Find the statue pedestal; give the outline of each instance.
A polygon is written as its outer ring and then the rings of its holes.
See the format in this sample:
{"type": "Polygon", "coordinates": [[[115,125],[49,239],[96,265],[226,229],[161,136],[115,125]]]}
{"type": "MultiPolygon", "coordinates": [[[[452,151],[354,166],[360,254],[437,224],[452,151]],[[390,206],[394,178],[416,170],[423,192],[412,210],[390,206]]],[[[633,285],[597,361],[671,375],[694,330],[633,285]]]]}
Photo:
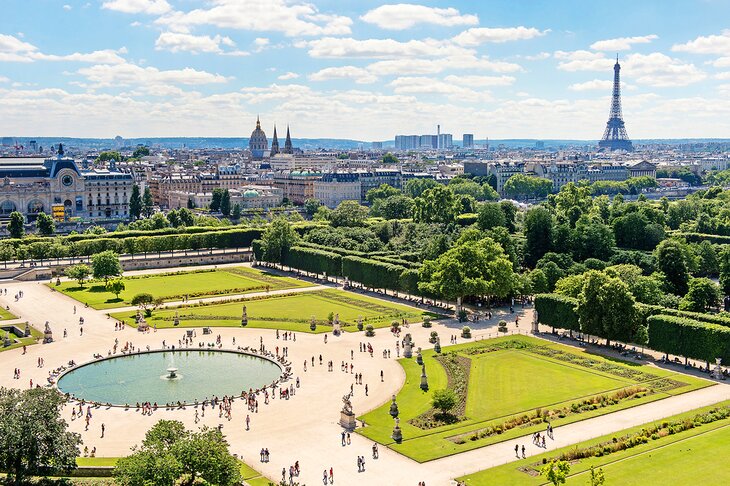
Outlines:
{"type": "Polygon", "coordinates": [[[149,325],[146,320],[143,317],[137,324],[137,328],[138,332],[145,332],[149,329],[149,325]]]}
{"type": "Polygon", "coordinates": [[[355,430],[356,426],[356,419],[354,413],[348,413],[344,411],[341,411],[341,415],[339,423],[342,427],[350,431],[355,430]]]}
{"type": "Polygon", "coordinates": [[[397,425],[396,425],[393,430],[391,437],[396,443],[401,443],[402,441],[402,432],[399,426],[397,425]]]}
{"type": "Polygon", "coordinates": [[[720,358],[717,358],[715,367],[712,373],[713,377],[716,379],[721,380],[725,380],[725,377],[722,371],[721,360],[720,358]]]}
{"type": "Polygon", "coordinates": [[[539,319],[537,310],[533,310],[533,318],[531,332],[533,334],[538,334],[539,332],[539,319]]]}

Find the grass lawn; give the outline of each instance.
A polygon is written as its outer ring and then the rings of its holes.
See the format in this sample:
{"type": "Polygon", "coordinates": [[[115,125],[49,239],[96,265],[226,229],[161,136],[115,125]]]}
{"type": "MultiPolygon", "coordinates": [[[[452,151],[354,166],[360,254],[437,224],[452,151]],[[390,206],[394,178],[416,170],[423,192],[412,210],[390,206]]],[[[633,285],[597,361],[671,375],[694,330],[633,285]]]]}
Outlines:
{"type": "MultiPolygon", "coordinates": [[[[180,317],[180,327],[226,326],[240,327],[243,304],[247,307],[248,327],[261,328],[273,328],[303,332],[311,332],[309,326],[313,315],[318,323],[316,332],[330,332],[333,328],[327,324],[327,314],[331,312],[338,314],[343,330],[350,331],[356,330],[357,319],[362,316],[364,325],[371,324],[375,327],[388,327],[393,319],[406,319],[412,322],[419,322],[426,313],[412,307],[334,289],[323,290],[285,295],[274,295],[268,298],[207,305],[184,305],[177,308],[156,310],[147,321],[152,327],[164,328],[173,327],[175,313],[180,317]]],[[[129,311],[112,314],[114,318],[133,326],[136,312],[129,311]]]]}
{"type": "MultiPolygon", "coordinates": [[[[607,484],[626,485],[646,485],[650,484],[679,485],[697,484],[701,479],[707,484],[730,484],[730,470],[722,460],[730,456],[730,419],[726,418],[674,434],[658,438],[632,448],[598,457],[590,457],[571,462],[571,470],[566,484],[570,486],[584,485],[588,483],[590,467],[603,468],[607,484]]],[[[610,442],[615,438],[639,432],[651,424],[645,424],[571,446],[475,473],[458,479],[470,486],[535,485],[546,485],[545,477],[534,474],[544,462],[558,456],[563,452],[610,442]]],[[[710,407],[706,407],[657,421],[653,423],[681,421],[720,406],[730,406],[730,400],[710,407]]]]}
{"type": "MultiPolygon", "coordinates": [[[[431,349],[423,353],[430,389],[425,392],[420,389],[421,368],[413,358],[399,360],[406,373],[406,383],[397,396],[403,440],[399,445],[390,438],[395,421],[389,416],[390,402],[360,417],[368,425],[357,432],[420,462],[426,461],[474,449],[544,429],[543,415],[549,412],[551,423],[556,426],[589,418],[711,385],[711,382],[656,368],[604,358],[576,351],[572,348],[526,336],[512,336],[446,347],[442,351],[454,353],[468,382],[459,421],[452,423],[432,420],[431,400],[434,390],[446,388],[450,375],[431,349]],[[618,393],[628,394],[627,398],[617,398],[618,393]]],[[[452,377],[452,389],[454,383],[467,381],[452,377]]]]}
{"type": "MultiPolygon", "coordinates": [[[[43,338],[43,333],[31,326],[30,325],[31,336],[25,337],[17,336],[14,332],[10,332],[9,339],[19,341],[7,347],[2,346],[2,341],[0,341],[0,352],[15,349],[24,346],[29,346],[37,343],[41,339],[43,338]]],[[[25,323],[19,323],[14,326],[18,327],[21,331],[25,329],[25,323]]],[[[0,331],[0,339],[4,339],[7,331],[0,331]]]]}
{"type": "Polygon", "coordinates": [[[52,288],[96,309],[104,309],[129,306],[133,297],[137,294],[147,292],[166,301],[181,300],[186,295],[192,298],[246,293],[295,288],[312,286],[310,284],[296,279],[241,266],[212,270],[185,271],[172,273],[139,275],[123,278],[126,288],[117,298],[113,293],[106,291],[104,282],[96,281],[89,282],[82,288],[74,281],[63,282],[57,287],[54,282],[47,284],[52,288]]]}
{"type": "Polygon", "coordinates": [[[17,319],[17,316],[16,316],[9,311],[4,308],[3,309],[0,305],[0,321],[4,320],[8,320],[17,319]]]}

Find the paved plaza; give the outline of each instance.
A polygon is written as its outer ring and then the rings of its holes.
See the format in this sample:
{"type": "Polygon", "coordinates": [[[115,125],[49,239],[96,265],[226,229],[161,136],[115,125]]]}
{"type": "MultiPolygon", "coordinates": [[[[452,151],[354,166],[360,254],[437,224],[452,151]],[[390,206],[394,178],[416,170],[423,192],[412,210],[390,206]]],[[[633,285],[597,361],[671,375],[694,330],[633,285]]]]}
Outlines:
{"type": "MultiPolygon", "coordinates": [[[[221,426],[234,453],[272,480],[281,479],[281,470],[299,461],[301,472],[298,482],[310,485],[322,484],[322,471],[333,467],[335,484],[352,485],[415,485],[424,480],[429,486],[454,484],[453,478],[514,460],[514,444],[525,445],[527,455],[540,454],[546,450],[533,446],[529,436],[420,464],[380,445],[378,460],[372,460],[371,442],[357,434],[351,435],[352,445],[342,446],[339,421],[343,395],[350,391],[354,375],[340,371],[340,362],[353,363],[353,373],[363,373],[363,385],[354,385],[353,409],[358,416],[385,403],[403,386],[405,375],[396,359],[396,338],[386,329],[378,329],[374,337],[365,337],[363,333],[345,333],[338,337],[320,334],[296,333],[296,341],[277,340],[274,329],[214,328],[210,336],[197,331],[194,347],[200,342],[211,343],[220,335],[224,349],[235,349],[239,346],[258,347],[261,339],[268,350],[288,345],[294,376],[299,378],[301,385],[289,400],[273,399],[266,406],[260,397],[259,413],[251,413],[251,430],[245,431],[246,405],[241,399],[234,402],[230,421],[209,408],[199,424],[195,423],[195,408],[167,410],[162,407],[150,416],[144,415],[133,406],[128,410],[116,407],[94,409],[88,432],[82,419],[71,420],[71,406],[66,407],[63,414],[72,430],[81,433],[85,447],[96,448],[96,457],[116,457],[128,454],[133,445],[140,443],[146,431],[162,418],[180,420],[190,428],[206,425],[213,427],[221,426]],[[263,448],[270,450],[270,463],[259,463],[259,451],[263,448]],[[374,355],[359,352],[360,342],[372,343],[374,355]],[[358,472],[357,456],[365,456],[365,472],[358,472]],[[391,349],[391,359],[382,358],[383,349],[391,349]],[[334,371],[329,372],[326,363],[334,361],[334,371]],[[105,434],[101,439],[101,424],[105,425],[105,434]],[[317,364],[310,366],[313,355],[317,364]],[[365,396],[365,383],[370,392],[365,396]]],[[[2,282],[0,289],[7,289],[0,302],[20,318],[17,322],[28,321],[40,331],[49,320],[55,342],[28,346],[26,355],[21,348],[0,353],[0,386],[27,388],[31,383],[45,385],[50,371],[73,360],[79,365],[91,360],[96,353],[106,356],[118,338],[120,349],[129,341],[138,349],[160,349],[163,341],[176,345],[186,331],[182,329],[168,329],[141,333],[130,327],[115,332],[115,321],[106,315],[118,309],[92,310],[41,283],[31,282],[2,282]],[[21,379],[13,379],[12,371],[21,368],[21,379]],[[84,318],[83,336],[80,332],[79,316],[84,318]],[[38,358],[44,358],[44,367],[38,368],[38,358]],[[14,297],[21,290],[24,296],[16,301],[14,297]]],[[[547,442],[548,451],[554,449],[730,398],[730,384],[721,383],[700,390],[555,428],[554,439],[547,442]]],[[[448,335],[458,334],[460,323],[436,323],[430,330],[414,324],[404,331],[411,333],[418,346],[427,348],[430,331],[438,331],[444,343],[448,335]]],[[[473,338],[483,337],[495,329],[476,329],[473,338]]],[[[523,330],[532,317],[530,309],[524,311],[523,330]]],[[[322,286],[295,289],[299,292],[317,291],[322,286]]],[[[203,299],[213,303],[216,298],[203,299]]]]}

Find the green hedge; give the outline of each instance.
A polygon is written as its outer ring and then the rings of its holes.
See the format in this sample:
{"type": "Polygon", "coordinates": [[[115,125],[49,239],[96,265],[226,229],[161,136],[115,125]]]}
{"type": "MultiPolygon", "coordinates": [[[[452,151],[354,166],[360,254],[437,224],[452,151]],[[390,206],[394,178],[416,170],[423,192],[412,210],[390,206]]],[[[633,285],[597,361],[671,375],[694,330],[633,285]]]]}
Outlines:
{"type": "Polygon", "coordinates": [[[708,323],[704,323],[691,319],[666,315],[654,315],[647,319],[649,327],[649,346],[656,351],[702,360],[714,363],[715,358],[721,358],[725,364],[730,362],[730,328],[708,323]]]}
{"type": "Polygon", "coordinates": [[[578,303],[577,299],[557,294],[537,294],[535,297],[535,310],[538,312],[539,322],[552,327],[576,331],[580,331],[576,309],[578,303]]]}
{"type": "Polygon", "coordinates": [[[708,241],[712,243],[721,244],[730,244],[730,236],[717,235],[692,232],[686,232],[676,231],[670,233],[670,236],[675,238],[684,239],[688,242],[692,242],[696,243],[704,241],[708,241]]]}
{"type": "Polygon", "coordinates": [[[290,249],[285,264],[298,269],[319,274],[326,272],[328,276],[341,276],[342,270],[342,256],[335,253],[306,247],[295,246],[290,249]]]}
{"type": "Polygon", "coordinates": [[[342,276],[349,278],[351,281],[360,283],[367,287],[395,290],[400,290],[400,280],[401,274],[407,269],[402,266],[354,256],[347,256],[342,258],[342,276]]]}
{"type": "Polygon", "coordinates": [[[370,258],[377,261],[399,265],[409,268],[417,269],[423,266],[419,263],[410,261],[390,256],[376,256],[371,255],[370,258]]]}
{"type": "Polygon", "coordinates": [[[478,213],[465,213],[457,216],[456,221],[458,225],[465,226],[469,226],[477,222],[478,218],[478,213]]]}

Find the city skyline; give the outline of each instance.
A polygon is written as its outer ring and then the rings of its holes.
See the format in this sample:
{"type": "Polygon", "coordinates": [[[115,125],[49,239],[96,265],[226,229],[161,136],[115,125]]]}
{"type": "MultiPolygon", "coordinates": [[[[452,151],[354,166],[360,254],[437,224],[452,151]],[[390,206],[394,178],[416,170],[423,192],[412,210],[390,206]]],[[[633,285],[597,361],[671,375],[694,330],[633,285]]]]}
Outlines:
{"type": "Polygon", "coordinates": [[[343,5],[329,0],[314,4],[297,1],[237,1],[121,0],[51,2],[5,1],[5,22],[0,34],[0,134],[4,136],[134,137],[193,136],[247,137],[252,121],[259,113],[266,126],[293,124],[299,137],[392,140],[396,133],[431,133],[438,123],[446,134],[473,133],[475,138],[599,139],[610,107],[613,63],[618,52],[621,66],[624,117],[633,138],[730,137],[730,31],[723,24],[730,6],[719,1],[630,3],[621,1],[596,6],[574,1],[514,5],[503,1],[478,6],[464,1],[393,4],[369,1],[343,5]]]}

